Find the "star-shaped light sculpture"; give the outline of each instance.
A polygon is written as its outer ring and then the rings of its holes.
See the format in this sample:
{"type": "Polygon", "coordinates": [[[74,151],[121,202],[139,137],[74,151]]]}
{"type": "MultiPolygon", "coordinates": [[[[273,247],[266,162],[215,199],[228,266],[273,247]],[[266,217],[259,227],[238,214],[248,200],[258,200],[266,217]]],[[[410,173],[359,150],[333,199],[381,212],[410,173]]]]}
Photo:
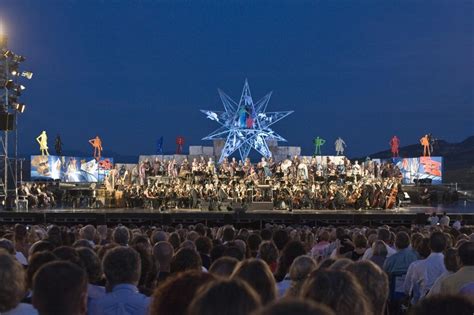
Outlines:
{"type": "Polygon", "coordinates": [[[220,111],[200,110],[205,114],[207,118],[215,121],[222,126],[201,140],[226,139],[219,161],[220,164],[227,157],[231,155],[238,149],[243,162],[247,157],[252,147],[263,156],[269,159],[272,155],[265,140],[270,139],[281,141],[287,141],[269,127],[294,112],[292,111],[265,112],[272,93],[270,92],[257,102],[255,104],[251,96],[249,85],[246,79],[242,93],[238,103],[233,100],[221,90],[217,90],[223,103],[225,111],[220,111]]]}

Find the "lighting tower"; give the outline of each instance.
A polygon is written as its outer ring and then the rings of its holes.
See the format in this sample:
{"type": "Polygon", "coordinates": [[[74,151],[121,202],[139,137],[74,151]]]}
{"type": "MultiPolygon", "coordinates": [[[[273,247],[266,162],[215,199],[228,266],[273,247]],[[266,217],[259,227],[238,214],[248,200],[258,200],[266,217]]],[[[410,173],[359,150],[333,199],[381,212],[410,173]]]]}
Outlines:
{"type": "Polygon", "coordinates": [[[0,152],[1,159],[0,164],[0,200],[6,209],[12,205],[9,201],[15,200],[15,207],[18,208],[18,191],[17,187],[18,163],[18,144],[17,121],[19,113],[23,113],[26,107],[25,104],[20,102],[19,98],[26,87],[19,82],[21,78],[31,79],[33,75],[32,72],[20,70],[20,64],[25,61],[24,57],[15,53],[8,49],[8,38],[0,24],[0,136],[0,152]],[[9,138],[13,138],[14,142],[14,157],[9,159],[9,138]]]}

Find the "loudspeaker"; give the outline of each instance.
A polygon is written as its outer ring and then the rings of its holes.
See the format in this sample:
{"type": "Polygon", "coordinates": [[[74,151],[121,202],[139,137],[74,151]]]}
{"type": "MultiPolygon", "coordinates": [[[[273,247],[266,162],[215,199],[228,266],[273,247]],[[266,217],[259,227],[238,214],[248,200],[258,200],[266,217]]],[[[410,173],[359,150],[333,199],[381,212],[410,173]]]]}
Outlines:
{"type": "Polygon", "coordinates": [[[0,130],[3,131],[10,131],[14,130],[14,120],[15,116],[14,114],[6,113],[0,113],[0,130]]]}

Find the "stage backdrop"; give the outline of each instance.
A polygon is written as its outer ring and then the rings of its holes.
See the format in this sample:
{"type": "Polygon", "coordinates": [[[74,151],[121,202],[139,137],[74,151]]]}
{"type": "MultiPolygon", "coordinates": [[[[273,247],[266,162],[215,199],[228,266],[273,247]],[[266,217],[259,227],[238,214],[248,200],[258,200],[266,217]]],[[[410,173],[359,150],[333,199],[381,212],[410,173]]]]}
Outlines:
{"type": "Polygon", "coordinates": [[[443,158],[438,156],[433,157],[428,157],[406,158],[393,158],[392,160],[394,164],[396,164],[401,171],[403,176],[403,184],[414,184],[415,180],[426,179],[431,179],[433,184],[442,184],[442,174],[443,158]]]}
{"type": "Polygon", "coordinates": [[[82,183],[103,182],[106,177],[113,168],[113,159],[109,158],[103,157],[97,162],[95,158],[91,157],[86,158],[80,157],[58,156],[31,156],[31,180],[41,181],[60,180],[61,182],[82,183]]]}

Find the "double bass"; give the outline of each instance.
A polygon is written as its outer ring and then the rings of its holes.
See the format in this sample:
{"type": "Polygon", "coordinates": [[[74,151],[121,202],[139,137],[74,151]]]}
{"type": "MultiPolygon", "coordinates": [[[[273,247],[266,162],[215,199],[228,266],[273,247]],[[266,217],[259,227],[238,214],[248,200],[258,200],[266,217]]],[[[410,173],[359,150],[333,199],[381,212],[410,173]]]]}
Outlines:
{"type": "Polygon", "coordinates": [[[398,193],[398,185],[395,183],[393,183],[392,187],[389,194],[385,205],[385,209],[393,209],[396,204],[397,197],[398,193]]]}

